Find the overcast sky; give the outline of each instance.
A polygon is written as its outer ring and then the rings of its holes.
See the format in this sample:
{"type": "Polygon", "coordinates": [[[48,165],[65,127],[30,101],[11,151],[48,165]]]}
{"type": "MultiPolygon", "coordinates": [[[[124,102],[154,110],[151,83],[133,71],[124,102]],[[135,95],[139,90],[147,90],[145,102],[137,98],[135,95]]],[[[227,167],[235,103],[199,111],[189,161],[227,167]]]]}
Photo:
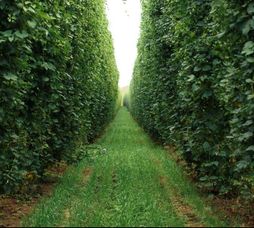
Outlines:
{"type": "Polygon", "coordinates": [[[119,86],[122,87],[128,85],[130,82],[137,53],[137,43],[139,36],[140,32],[139,27],[140,27],[141,13],[141,6],[139,0],[127,0],[125,5],[122,0],[107,0],[107,12],[109,23],[110,28],[113,38],[114,43],[115,55],[118,67],[120,74],[120,79],[119,86]]]}

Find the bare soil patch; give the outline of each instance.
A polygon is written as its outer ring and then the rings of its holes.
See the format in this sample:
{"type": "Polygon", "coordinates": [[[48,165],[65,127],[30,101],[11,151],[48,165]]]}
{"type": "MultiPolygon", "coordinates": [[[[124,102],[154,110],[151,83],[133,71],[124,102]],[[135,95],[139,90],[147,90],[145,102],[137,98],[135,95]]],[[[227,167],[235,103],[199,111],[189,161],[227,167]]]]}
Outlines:
{"type": "Polygon", "coordinates": [[[37,191],[36,196],[34,193],[30,194],[28,193],[25,195],[16,195],[14,196],[0,195],[0,227],[20,227],[21,219],[25,216],[29,215],[33,210],[35,206],[40,200],[41,198],[50,196],[54,187],[57,182],[57,177],[61,177],[64,173],[67,167],[65,163],[60,162],[46,170],[47,176],[44,181],[44,183],[39,183],[36,187],[37,191]]]}
{"type": "MultiPolygon", "coordinates": [[[[242,227],[254,227],[254,201],[246,201],[242,199],[236,198],[231,199],[222,197],[216,195],[210,199],[206,193],[200,192],[204,200],[206,200],[209,205],[211,205],[220,217],[228,221],[232,224],[240,222],[242,227]]],[[[169,157],[173,159],[178,165],[182,167],[186,175],[193,184],[195,184],[196,176],[195,172],[190,168],[184,160],[177,152],[174,146],[168,145],[164,147],[169,153],[169,157]]]]}
{"type": "Polygon", "coordinates": [[[83,184],[87,184],[87,182],[88,182],[91,175],[93,171],[91,167],[87,167],[83,172],[83,181],[82,179],[83,184]]]}
{"type": "Polygon", "coordinates": [[[179,215],[185,218],[186,220],[186,226],[189,227],[204,227],[200,220],[196,215],[192,207],[185,202],[183,200],[179,194],[172,188],[170,188],[170,186],[167,180],[167,177],[161,176],[159,178],[159,182],[161,187],[166,189],[169,193],[169,197],[171,202],[175,209],[178,215],[179,215]]]}

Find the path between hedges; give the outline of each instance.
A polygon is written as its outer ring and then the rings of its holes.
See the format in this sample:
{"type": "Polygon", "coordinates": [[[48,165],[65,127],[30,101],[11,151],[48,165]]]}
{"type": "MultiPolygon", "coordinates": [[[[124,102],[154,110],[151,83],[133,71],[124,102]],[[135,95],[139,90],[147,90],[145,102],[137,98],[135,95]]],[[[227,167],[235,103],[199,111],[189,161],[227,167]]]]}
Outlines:
{"type": "Polygon", "coordinates": [[[133,120],[128,112],[122,108],[111,125],[103,136],[96,145],[103,153],[93,161],[85,159],[75,166],[70,167],[50,198],[46,198],[40,203],[32,214],[23,220],[23,226],[225,226],[225,224],[218,219],[207,205],[201,199],[175,162],[170,159],[168,152],[161,147],[154,144],[138,125],[133,120]]]}

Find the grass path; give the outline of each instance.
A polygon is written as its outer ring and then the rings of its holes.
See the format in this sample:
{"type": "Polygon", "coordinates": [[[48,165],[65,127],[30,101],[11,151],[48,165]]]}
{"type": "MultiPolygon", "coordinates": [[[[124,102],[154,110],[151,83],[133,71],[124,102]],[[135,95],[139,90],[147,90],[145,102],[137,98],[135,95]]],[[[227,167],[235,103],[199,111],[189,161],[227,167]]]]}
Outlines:
{"type": "Polygon", "coordinates": [[[50,198],[43,200],[37,207],[31,215],[23,220],[23,226],[225,226],[225,224],[217,218],[211,210],[202,200],[198,195],[193,187],[185,178],[182,171],[174,161],[170,160],[166,152],[162,147],[155,145],[137,124],[133,120],[128,112],[123,108],[119,112],[116,118],[107,131],[97,144],[103,149],[104,153],[93,161],[82,160],[77,166],[70,167],[50,198]]]}

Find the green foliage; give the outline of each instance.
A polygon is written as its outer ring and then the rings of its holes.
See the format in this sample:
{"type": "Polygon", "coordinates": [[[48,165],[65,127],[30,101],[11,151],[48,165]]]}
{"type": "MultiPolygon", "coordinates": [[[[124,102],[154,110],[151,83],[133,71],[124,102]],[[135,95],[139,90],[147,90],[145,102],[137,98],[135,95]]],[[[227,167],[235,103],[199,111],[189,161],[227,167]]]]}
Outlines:
{"type": "Polygon", "coordinates": [[[116,109],[115,113],[117,113],[121,107],[122,105],[122,98],[123,100],[121,92],[119,89],[118,93],[118,97],[117,102],[116,109]]]}
{"type": "Polygon", "coordinates": [[[139,43],[139,53],[135,68],[131,89],[131,110],[134,116],[149,133],[167,143],[172,143],[178,146],[189,165],[195,169],[202,188],[215,193],[234,195],[240,195],[248,198],[253,195],[254,147],[254,101],[254,44],[252,40],[254,32],[254,6],[251,0],[236,2],[226,0],[148,0],[143,2],[143,11],[142,34],[139,43]]]}
{"type": "Polygon", "coordinates": [[[56,160],[71,156],[72,151],[93,140],[97,137],[114,115],[118,90],[117,89],[118,74],[113,53],[111,36],[108,31],[103,0],[87,1],[83,0],[45,1],[36,0],[30,1],[17,0],[13,1],[3,0],[0,3],[0,109],[0,192],[6,192],[17,191],[27,173],[32,171],[41,175],[45,167],[56,160]]]}
{"type": "Polygon", "coordinates": [[[123,106],[127,108],[128,110],[130,107],[130,95],[129,91],[127,91],[124,96],[123,99],[123,106]]]}

